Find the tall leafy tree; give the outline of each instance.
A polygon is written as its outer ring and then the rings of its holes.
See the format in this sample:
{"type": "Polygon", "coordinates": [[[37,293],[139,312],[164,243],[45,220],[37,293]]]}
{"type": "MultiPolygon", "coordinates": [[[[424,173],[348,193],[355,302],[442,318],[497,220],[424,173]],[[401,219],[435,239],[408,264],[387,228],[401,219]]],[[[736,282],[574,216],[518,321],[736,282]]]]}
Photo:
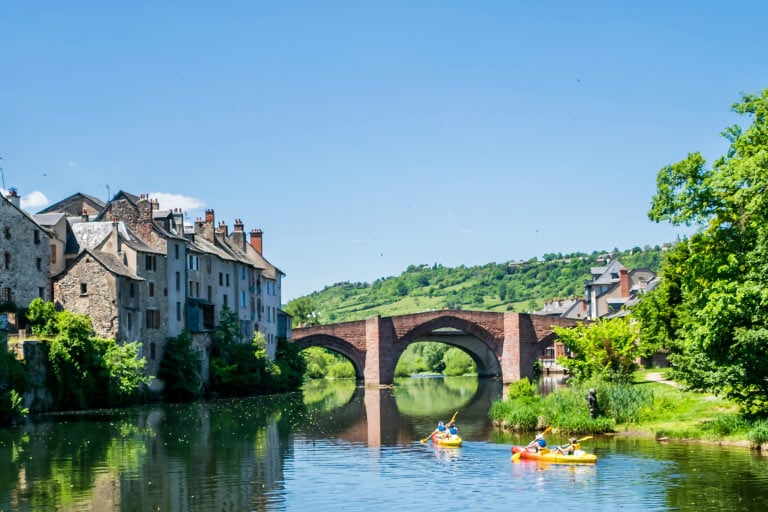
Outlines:
{"type": "Polygon", "coordinates": [[[637,313],[650,337],[661,338],[668,336],[673,353],[670,357],[679,378],[696,388],[720,392],[736,400],[748,414],[768,415],[768,88],[760,94],[748,94],[732,107],[734,111],[752,120],[746,129],[734,125],[722,133],[730,143],[728,151],[708,168],[701,153],[691,153],[683,161],[662,168],[657,175],[657,192],[652,201],[649,217],[656,222],[666,221],[676,225],[699,225],[699,231],[675,250],[662,269],[665,284],[651,295],[656,308],[640,308],[637,313]]]}
{"type": "Polygon", "coordinates": [[[648,354],[638,342],[638,325],[629,316],[598,321],[587,325],[582,324],[574,328],[554,328],[554,332],[574,356],[570,358],[562,358],[558,361],[579,380],[586,380],[594,378],[615,382],[629,382],[636,367],[636,359],[648,354]]]}

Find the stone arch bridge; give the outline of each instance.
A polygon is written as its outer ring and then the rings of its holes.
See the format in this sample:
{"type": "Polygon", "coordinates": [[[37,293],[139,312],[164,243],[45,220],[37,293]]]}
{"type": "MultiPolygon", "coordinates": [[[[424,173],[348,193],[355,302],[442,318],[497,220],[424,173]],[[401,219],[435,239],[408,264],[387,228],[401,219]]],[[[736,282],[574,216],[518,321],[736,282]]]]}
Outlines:
{"type": "Polygon", "coordinates": [[[490,312],[443,310],[390,317],[375,316],[364,320],[293,329],[292,341],[302,348],[318,346],[340,353],[352,362],[357,378],[373,385],[392,384],[398,359],[409,344],[420,341],[437,341],[462,348],[476,363],[480,377],[500,376],[504,384],[517,381],[524,377],[532,377],[534,361],[545,349],[553,344],[556,338],[552,327],[575,327],[579,321],[552,316],[523,314],[508,312],[490,312]]]}

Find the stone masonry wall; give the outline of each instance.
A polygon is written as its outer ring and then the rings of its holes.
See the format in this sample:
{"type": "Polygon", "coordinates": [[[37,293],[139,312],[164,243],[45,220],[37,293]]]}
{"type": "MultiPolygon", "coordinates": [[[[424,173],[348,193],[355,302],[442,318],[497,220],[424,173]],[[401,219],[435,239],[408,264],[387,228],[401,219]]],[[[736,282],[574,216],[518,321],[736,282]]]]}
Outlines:
{"type": "Polygon", "coordinates": [[[0,198],[0,291],[8,287],[11,291],[11,299],[18,307],[27,307],[32,300],[40,296],[41,289],[45,300],[50,300],[50,283],[49,279],[51,252],[51,240],[48,233],[4,198],[0,198]],[[9,268],[6,269],[6,253],[9,254],[9,268]]]}
{"type": "Polygon", "coordinates": [[[115,277],[90,255],[86,254],[82,257],[59,279],[54,282],[54,294],[57,304],[69,311],[86,315],[91,318],[94,329],[98,336],[106,338],[113,338],[117,336],[119,326],[118,309],[116,305],[117,285],[115,277]],[[81,283],[85,283],[87,287],[87,294],[81,294],[81,283]]]}

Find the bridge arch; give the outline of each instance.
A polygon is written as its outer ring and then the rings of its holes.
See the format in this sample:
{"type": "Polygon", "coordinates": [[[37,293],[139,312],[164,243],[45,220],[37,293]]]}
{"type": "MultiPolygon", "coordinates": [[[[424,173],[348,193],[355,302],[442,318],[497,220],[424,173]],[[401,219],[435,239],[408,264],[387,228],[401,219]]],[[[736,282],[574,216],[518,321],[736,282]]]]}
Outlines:
{"type": "Polygon", "coordinates": [[[350,361],[354,369],[356,380],[364,380],[364,375],[365,355],[356,347],[344,339],[334,336],[326,334],[316,334],[301,338],[294,343],[303,350],[310,347],[321,347],[335,352],[340,354],[350,361]]]}
{"type": "Polygon", "coordinates": [[[434,341],[460,348],[472,358],[478,368],[478,377],[488,377],[501,376],[501,367],[495,354],[499,351],[498,341],[492,332],[480,325],[465,318],[458,317],[454,315],[447,314],[430,319],[406,332],[398,341],[396,345],[395,361],[397,361],[410,344],[423,341],[434,341]]]}

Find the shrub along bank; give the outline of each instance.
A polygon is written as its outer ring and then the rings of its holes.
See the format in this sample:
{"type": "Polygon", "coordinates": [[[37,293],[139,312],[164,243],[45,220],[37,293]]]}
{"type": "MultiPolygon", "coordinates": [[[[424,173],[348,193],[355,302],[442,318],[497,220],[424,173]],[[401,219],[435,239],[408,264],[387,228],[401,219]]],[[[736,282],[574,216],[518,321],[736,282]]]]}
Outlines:
{"type": "Polygon", "coordinates": [[[727,399],[703,393],[689,391],[664,383],[645,380],[647,371],[635,372],[635,381],[628,383],[613,383],[601,380],[579,382],[557,390],[543,397],[539,394],[535,385],[525,379],[509,386],[507,398],[492,404],[489,414],[497,427],[506,430],[533,432],[542,430],[550,426],[556,431],[574,435],[611,433],[654,436],[658,439],[693,440],[708,442],[747,443],[755,447],[765,446],[768,441],[768,420],[762,419],[749,420],[740,414],[738,405],[727,399]],[[596,389],[599,409],[597,418],[591,419],[585,396],[590,388],[596,389]]]}
{"type": "MultiPolygon", "coordinates": [[[[118,343],[114,340],[95,337],[90,317],[66,311],[56,311],[53,305],[36,298],[30,305],[28,315],[33,334],[45,341],[43,366],[40,372],[45,374],[45,389],[35,389],[35,400],[47,395],[47,399],[32,404],[31,408],[36,411],[89,409],[120,406],[160,399],[177,400],[194,399],[210,393],[220,396],[236,396],[284,392],[299,389],[305,368],[304,361],[295,347],[285,341],[279,342],[276,359],[272,361],[267,358],[263,336],[257,335],[251,344],[245,345],[238,342],[237,319],[229,310],[224,309],[214,335],[211,363],[211,377],[209,386],[203,386],[201,355],[193,348],[187,332],[168,340],[159,377],[167,380],[164,395],[150,395],[147,386],[149,378],[145,372],[146,360],[141,355],[141,342],[118,343]]],[[[28,413],[21,399],[28,387],[29,377],[26,361],[19,361],[10,353],[0,354],[0,425],[12,424],[28,413]]]]}

